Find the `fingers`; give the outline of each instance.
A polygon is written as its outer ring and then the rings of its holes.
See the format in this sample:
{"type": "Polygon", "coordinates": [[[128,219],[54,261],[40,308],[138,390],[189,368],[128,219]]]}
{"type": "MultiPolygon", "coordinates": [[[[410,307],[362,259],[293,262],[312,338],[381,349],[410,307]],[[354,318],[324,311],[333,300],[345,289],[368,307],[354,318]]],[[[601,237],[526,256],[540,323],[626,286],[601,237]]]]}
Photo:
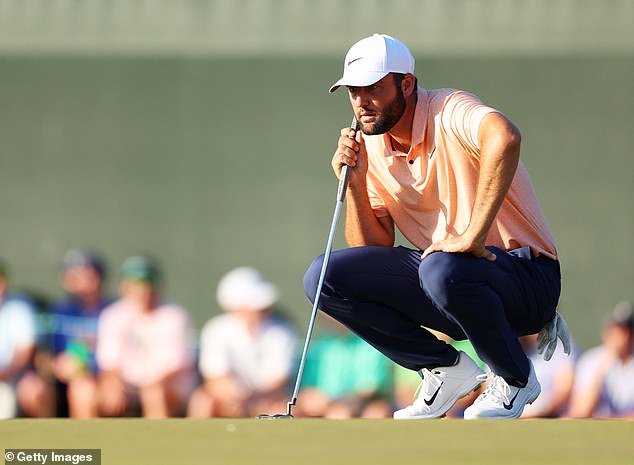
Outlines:
{"type": "Polygon", "coordinates": [[[355,132],[352,128],[346,127],[347,128],[342,128],[340,132],[342,137],[347,137],[351,139],[353,139],[355,134],[355,132]]]}
{"type": "Polygon", "coordinates": [[[439,247],[438,243],[432,243],[428,248],[424,250],[423,254],[421,255],[421,259],[424,259],[431,254],[437,251],[442,251],[442,247],[439,247]]]}
{"type": "Polygon", "coordinates": [[[569,334],[568,334],[564,336],[566,337],[560,337],[561,340],[563,345],[564,355],[569,356],[571,352],[571,345],[569,337],[569,334]]]}
{"type": "Polygon", "coordinates": [[[347,165],[353,168],[358,165],[360,156],[362,156],[361,151],[364,150],[364,146],[360,131],[356,132],[350,128],[345,128],[341,130],[341,135],[338,141],[337,149],[332,159],[332,167],[339,178],[342,165],[347,165]]]}
{"type": "Polygon", "coordinates": [[[545,361],[549,361],[554,353],[557,344],[556,343],[556,338],[554,342],[552,342],[552,341],[548,344],[545,352],[543,356],[543,357],[545,361]]]}
{"type": "Polygon", "coordinates": [[[571,336],[569,330],[565,321],[557,311],[556,317],[557,321],[557,335],[562,342],[563,348],[565,355],[570,355],[571,351],[571,336]]]}
{"type": "Polygon", "coordinates": [[[348,128],[341,130],[341,137],[339,138],[337,150],[335,156],[340,165],[345,164],[355,167],[358,156],[358,152],[360,148],[360,145],[354,137],[354,131],[348,128]]]}
{"type": "Polygon", "coordinates": [[[555,317],[555,318],[545,325],[543,329],[538,333],[537,340],[537,353],[543,356],[544,361],[549,361],[553,356],[557,346],[558,338],[562,342],[564,353],[566,356],[570,355],[571,349],[571,337],[565,321],[558,312],[555,317]]]}
{"type": "Polygon", "coordinates": [[[553,332],[553,328],[551,323],[548,323],[539,333],[537,339],[537,353],[542,356],[545,361],[550,360],[556,346],[556,336],[553,332]],[[554,348],[552,342],[554,336],[555,341],[554,348]]]}
{"type": "Polygon", "coordinates": [[[340,147],[352,150],[352,158],[356,161],[358,158],[360,151],[363,149],[364,145],[361,133],[361,131],[356,132],[349,128],[344,128],[341,135],[340,140],[340,147]]]}
{"type": "Polygon", "coordinates": [[[469,247],[462,247],[458,244],[453,243],[450,241],[440,241],[442,242],[433,243],[425,250],[421,256],[422,260],[432,253],[440,251],[451,253],[456,253],[460,252],[465,253],[470,253],[478,258],[483,258],[489,261],[495,261],[497,258],[495,254],[485,248],[480,249],[476,249],[469,247]]]}
{"type": "Polygon", "coordinates": [[[543,352],[547,343],[547,336],[548,332],[547,328],[543,328],[538,334],[537,339],[537,353],[541,355],[543,352]]]}

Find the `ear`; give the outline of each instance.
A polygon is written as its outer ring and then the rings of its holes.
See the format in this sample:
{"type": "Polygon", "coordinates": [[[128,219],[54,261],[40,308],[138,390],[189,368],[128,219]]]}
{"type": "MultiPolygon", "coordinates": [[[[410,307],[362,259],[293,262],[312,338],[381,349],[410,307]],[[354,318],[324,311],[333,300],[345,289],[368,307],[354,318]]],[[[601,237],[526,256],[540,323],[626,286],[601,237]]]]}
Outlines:
{"type": "Polygon", "coordinates": [[[416,80],[413,74],[406,74],[401,83],[401,88],[403,93],[406,98],[416,91],[415,84],[416,84],[416,80]]]}

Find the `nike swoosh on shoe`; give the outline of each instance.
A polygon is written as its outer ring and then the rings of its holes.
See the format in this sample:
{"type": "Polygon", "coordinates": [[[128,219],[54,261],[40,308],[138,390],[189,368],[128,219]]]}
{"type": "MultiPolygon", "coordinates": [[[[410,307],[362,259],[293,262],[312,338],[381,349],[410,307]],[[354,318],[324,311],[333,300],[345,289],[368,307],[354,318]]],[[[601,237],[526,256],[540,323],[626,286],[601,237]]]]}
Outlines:
{"type": "Polygon", "coordinates": [[[507,410],[511,410],[513,407],[514,402],[518,395],[520,391],[519,389],[511,400],[509,404],[505,403],[503,403],[504,408],[507,410]]]}
{"type": "Polygon", "coordinates": [[[427,406],[431,406],[436,398],[444,382],[440,384],[440,385],[434,394],[429,400],[425,399],[424,400],[424,401],[427,406]]]}

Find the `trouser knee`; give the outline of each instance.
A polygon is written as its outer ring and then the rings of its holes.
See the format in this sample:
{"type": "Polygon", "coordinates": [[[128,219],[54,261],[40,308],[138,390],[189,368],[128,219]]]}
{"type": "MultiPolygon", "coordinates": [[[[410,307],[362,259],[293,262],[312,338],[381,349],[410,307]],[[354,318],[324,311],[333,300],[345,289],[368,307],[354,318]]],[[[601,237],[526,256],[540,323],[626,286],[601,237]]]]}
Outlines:
{"type": "Polygon", "coordinates": [[[316,294],[322,267],[324,258],[323,254],[313,260],[311,264],[304,275],[303,282],[304,289],[307,296],[311,302],[315,302],[314,301],[316,294]]]}
{"type": "MultiPolygon", "coordinates": [[[[347,288],[348,282],[342,278],[346,273],[340,269],[341,262],[335,257],[331,257],[328,266],[328,270],[325,276],[321,289],[319,297],[319,309],[329,315],[335,317],[342,314],[348,315],[350,311],[350,302],[347,300],[352,296],[347,293],[343,295],[342,287],[347,288]]],[[[305,292],[310,301],[314,304],[321,274],[324,259],[324,255],[320,255],[312,262],[304,276],[303,282],[305,292]]]]}
{"type": "Polygon", "coordinates": [[[463,280],[458,270],[459,263],[461,256],[457,254],[442,252],[435,252],[422,260],[419,269],[419,281],[421,287],[429,299],[440,309],[446,309],[453,306],[452,304],[461,288],[463,280]]]}

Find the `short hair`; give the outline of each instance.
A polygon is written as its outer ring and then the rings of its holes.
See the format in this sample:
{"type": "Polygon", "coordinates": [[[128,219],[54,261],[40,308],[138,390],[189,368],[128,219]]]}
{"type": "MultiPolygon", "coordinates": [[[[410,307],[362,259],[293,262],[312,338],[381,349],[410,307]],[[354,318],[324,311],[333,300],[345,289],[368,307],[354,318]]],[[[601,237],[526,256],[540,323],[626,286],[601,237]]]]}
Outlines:
{"type": "MultiPolygon", "coordinates": [[[[399,73],[394,72],[390,73],[393,77],[393,82],[394,82],[396,86],[400,87],[401,84],[403,80],[406,76],[407,75],[403,73],[399,73]]],[[[418,81],[415,75],[414,77],[415,81],[414,84],[415,89],[418,85],[418,81]]]]}

